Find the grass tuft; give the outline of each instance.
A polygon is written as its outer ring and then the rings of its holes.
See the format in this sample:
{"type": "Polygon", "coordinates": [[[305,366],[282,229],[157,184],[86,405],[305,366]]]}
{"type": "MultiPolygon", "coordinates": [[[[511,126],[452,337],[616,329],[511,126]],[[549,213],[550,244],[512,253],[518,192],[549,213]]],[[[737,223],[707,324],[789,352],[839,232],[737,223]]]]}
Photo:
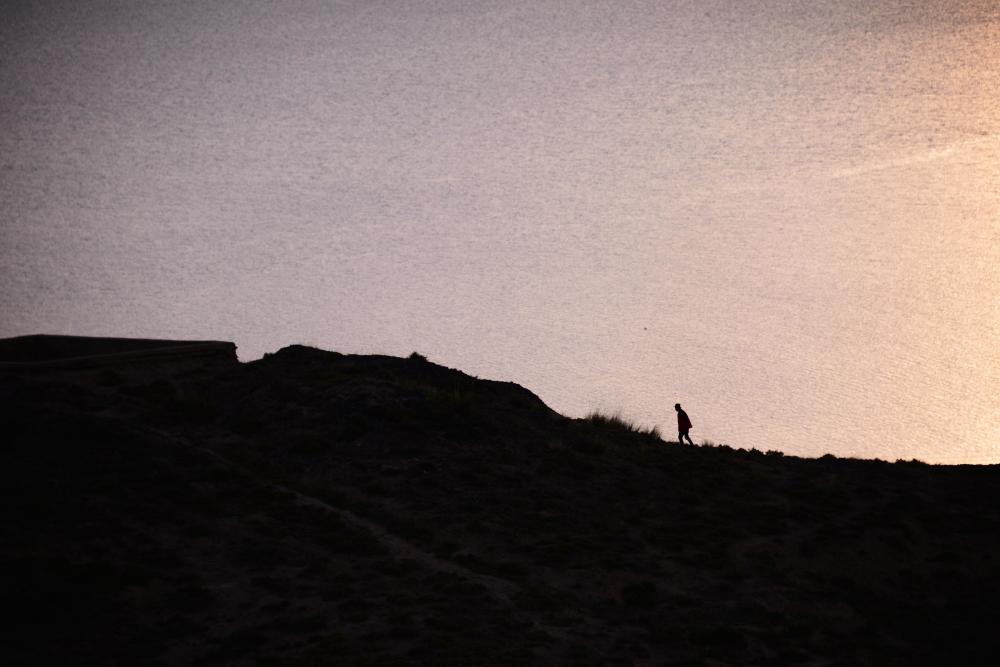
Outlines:
{"type": "Polygon", "coordinates": [[[584,418],[585,422],[601,428],[620,430],[658,440],[662,440],[661,432],[657,426],[649,427],[642,426],[618,413],[610,414],[605,414],[599,411],[593,411],[584,418]]]}

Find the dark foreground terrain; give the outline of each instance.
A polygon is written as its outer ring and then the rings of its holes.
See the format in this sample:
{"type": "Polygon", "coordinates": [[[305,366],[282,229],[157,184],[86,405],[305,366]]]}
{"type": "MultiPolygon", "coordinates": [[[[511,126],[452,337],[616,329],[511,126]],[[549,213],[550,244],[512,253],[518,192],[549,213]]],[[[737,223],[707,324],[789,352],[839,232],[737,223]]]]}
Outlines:
{"type": "Polygon", "coordinates": [[[435,665],[1000,665],[1000,467],[956,467],[834,459],[807,460],[722,447],[682,447],[611,421],[564,419],[522,387],[472,378],[418,358],[353,357],[293,345],[256,362],[172,371],[124,369],[0,374],[3,436],[2,597],[5,607],[3,664],[350,666],[435,665]]]}

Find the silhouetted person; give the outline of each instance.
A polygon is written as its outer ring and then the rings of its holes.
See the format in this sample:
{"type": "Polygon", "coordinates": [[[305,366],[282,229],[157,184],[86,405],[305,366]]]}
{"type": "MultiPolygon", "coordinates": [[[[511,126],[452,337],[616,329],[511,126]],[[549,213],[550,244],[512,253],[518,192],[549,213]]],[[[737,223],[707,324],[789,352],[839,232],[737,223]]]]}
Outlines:
{"type": "Polygon", "coordinates": [[[684,439],[687,438],[687,442],[692,445],[694,445],[689,435],[689,431],[692,426],[690,419],[679,403],[674,405],[677,412],[678,424],[678,443],[683,444],[684,439]]]}

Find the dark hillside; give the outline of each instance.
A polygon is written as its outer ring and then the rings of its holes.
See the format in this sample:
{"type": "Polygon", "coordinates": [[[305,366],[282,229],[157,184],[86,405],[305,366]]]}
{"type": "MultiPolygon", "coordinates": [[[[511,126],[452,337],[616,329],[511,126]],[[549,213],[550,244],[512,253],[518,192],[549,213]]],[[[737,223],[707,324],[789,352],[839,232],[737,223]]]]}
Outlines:
{"type": "Polygon", "coordinates": [[[0,385],[7,436],[3,449],[8,502],[3,505],[4,598],[14,615],[7,652],[9,664],[432,665],[833,665],[996,664],[1000,590],[1000,469],[834,459],[807,460],[720,447],[681,447],[615,423],[563,418],[518,385],[476,379],[420,358],[357,357],[292,346],[255,362],[180,372],[105,370],[74,374],[6,375],[0,385]]]}

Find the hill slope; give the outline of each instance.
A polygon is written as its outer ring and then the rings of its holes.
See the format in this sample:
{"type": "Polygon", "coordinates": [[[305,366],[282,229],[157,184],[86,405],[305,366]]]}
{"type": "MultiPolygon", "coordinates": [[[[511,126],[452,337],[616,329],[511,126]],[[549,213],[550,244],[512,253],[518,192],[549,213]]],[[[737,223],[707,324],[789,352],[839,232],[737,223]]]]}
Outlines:
{"type": "Polygon", "coordinates": [[[994,664],[1000,578],[1000,468],[948,467],[833,459],[807,460],[723,448],[681,447],[617,425],[562,417],[518,385],[480,380],[417,358],[357,357],[293,346],[252,363],[152,375],[118,371],[2,378],[6,502],[3,519],[4,598],[17,614],[7,652],[12,664],[162,664],[279,665],[994,664]]]}

